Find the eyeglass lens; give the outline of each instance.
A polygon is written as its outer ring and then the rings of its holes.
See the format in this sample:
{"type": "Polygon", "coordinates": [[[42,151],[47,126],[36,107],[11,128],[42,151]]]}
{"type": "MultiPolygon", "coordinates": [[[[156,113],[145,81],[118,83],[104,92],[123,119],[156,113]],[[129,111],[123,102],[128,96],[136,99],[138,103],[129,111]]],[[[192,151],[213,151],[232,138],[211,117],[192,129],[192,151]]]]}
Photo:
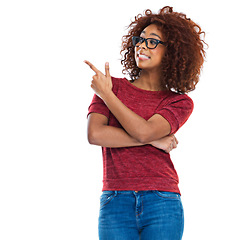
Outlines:
{"type": "Polygon", "coordinates": [[[148,38],[149,39],[145,39],[141,37],[133,37],[133,45],[137,47],[138,47],[145,41],[147,47],[151,49],[155,48],[158,45],[158,41],[154,39],[148,38]]]}

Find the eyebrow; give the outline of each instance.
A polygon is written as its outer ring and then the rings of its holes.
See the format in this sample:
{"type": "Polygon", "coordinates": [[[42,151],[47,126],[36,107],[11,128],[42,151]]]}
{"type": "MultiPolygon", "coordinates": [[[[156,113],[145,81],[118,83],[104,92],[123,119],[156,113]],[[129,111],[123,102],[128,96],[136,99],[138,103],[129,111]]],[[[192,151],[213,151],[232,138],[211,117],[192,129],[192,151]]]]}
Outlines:
{"type": "MultiPolygon", "coordinates": [[[[161,37],[154,33],[150,33],[150,35],[153,35],[157,37],[161,40],[161,37]]],[[[147,32],[143,31],[141,32],[144,34],[147,32]]]]}

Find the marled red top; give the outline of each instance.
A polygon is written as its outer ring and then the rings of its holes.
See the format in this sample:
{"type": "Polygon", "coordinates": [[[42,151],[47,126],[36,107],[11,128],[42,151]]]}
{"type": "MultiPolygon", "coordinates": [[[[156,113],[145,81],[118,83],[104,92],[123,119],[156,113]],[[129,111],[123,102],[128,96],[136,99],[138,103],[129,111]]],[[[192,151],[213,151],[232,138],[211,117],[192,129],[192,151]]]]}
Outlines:
{"type": "MultiPolygon", "coordinates": [[[[172,162],[169,154],[150,145],[119,148],[102,148],[103,156],[103,190],[132,190],[136,191],[153,190],[175,192],[180,193],[178,186],[179,181],[177,173],[172,162]]],[[[155,114],[159,114],[165,118],[170,123],[171,129],[171,134],[176,132],[187,120],[191,114],[193,109],[193,102],[187,95],[179,94],[169,91],[149,91],[138,88],[132,84],[125,78],[112,78],[113,86],[113,91],[118,98],[130,109],[140,116],[147,120],[155,114]]],[[[109,110],[105,104],[98,96],[94,95],[88,114],[95,112],[105,115],[109,120],[109,125],[112,126],[122,128],[119,122],[109,110]]]]}

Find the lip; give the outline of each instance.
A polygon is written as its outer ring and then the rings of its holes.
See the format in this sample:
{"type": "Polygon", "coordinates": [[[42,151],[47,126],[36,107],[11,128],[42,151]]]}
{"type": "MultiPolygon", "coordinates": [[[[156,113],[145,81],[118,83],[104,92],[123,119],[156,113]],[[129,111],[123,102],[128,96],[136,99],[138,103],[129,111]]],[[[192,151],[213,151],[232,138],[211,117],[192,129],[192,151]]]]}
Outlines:
{"type": "Polygon", "coordinates": [[[147,55],[143,53],[139,52],[138,51],[137,56],[139,59],[140,60],[147,60],[151,58],[147,55]]]}

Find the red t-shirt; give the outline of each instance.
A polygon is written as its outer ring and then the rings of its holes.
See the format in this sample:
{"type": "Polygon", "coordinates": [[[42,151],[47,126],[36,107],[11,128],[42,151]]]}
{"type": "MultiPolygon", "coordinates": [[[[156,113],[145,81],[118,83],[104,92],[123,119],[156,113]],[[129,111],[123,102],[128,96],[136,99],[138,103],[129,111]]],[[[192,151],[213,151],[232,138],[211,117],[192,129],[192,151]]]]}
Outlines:
{"type": "MultiPolygon", "coordinates": [[[[103,157],[103,190],[129,190],[140,191],[153,190],[175,192],[180,193],[178,186],[179,181],[177,173],[172,162],[169,154],[150,145],[143,145],[145,146],[114,148],[102,147],[103,157]]],[[[175,93],[171,91],[149,91],[138,88],[132,84],[125,78],[112,78],[113,86],[113,92],[126,106],[137,114],[147,120],[155,114],[159,114],[165,118],[169,123],[171,127],[171,134],[176,132],[187,120],[191,114],[193,109],[193,101],[187,95],[175,93]]],[[[94,95],[88,114],[95,112],[105,115],[108,119],[108,124],[115,127],[122,128],[119,122],[109,110],[103,101],[96,95],[94,95]]]]}

